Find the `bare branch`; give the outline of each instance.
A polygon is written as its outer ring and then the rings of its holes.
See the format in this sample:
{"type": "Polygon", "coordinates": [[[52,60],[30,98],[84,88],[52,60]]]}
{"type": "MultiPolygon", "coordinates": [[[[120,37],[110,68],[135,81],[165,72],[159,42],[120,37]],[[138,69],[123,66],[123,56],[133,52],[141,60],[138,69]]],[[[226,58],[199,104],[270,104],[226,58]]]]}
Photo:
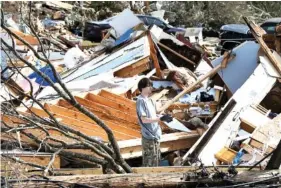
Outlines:
{"type": "Polygon", "coordinates": [[[43,175],[46,176],[49,171],[50,167],[51,167],[55,160],[56,155],[58,155],[61,151],[63,148],[61,148],[58,150],[54,153],[53,153],[50,161],[48,165],[44,171],[43,175]]]}

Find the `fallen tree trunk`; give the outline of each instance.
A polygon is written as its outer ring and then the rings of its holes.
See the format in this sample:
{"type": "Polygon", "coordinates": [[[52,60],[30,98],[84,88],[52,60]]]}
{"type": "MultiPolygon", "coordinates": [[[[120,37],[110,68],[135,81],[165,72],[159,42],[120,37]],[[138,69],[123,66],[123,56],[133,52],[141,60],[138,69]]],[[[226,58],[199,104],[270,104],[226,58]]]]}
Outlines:
{"type": "Polygon", "coordinates": [[[211,185],[225,185],[250,183],[261,184],[268,183],[272,183],[280,181],[280,175],[278,175],[278,170],[273,171],[255,171],[251,172],[247,171],[242,172],[233,178],[214,179],[214,175],[212,178],[202,178],[195,176],[191,175],[195,173],[176,173],[178,172],[170,173],[161,173],[139,174],[118,174],[96,175],[86,175],[66,176],[48,177],[53,181],[62,181],[66,183],[77,183],[84,184],[89,186],[102,187],[113,187],[117,188],[136,187],[178,187],[181,185],[185,185],[188,187],[193,187],[201,183],[211,185]]]}

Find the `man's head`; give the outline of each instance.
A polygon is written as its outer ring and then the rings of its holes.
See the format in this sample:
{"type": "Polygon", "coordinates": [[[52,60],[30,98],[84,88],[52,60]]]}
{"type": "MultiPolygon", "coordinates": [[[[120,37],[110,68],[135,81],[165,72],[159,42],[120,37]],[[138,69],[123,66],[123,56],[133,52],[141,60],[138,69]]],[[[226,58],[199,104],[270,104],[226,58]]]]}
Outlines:
{"type": "Polygon", "coordinates": [[[142,95],[147,96],[149,96],[152,92],[152,83],[150,79],[146,78],[142,78],[139,82],[138,84],[138,88],[142,95]]]}

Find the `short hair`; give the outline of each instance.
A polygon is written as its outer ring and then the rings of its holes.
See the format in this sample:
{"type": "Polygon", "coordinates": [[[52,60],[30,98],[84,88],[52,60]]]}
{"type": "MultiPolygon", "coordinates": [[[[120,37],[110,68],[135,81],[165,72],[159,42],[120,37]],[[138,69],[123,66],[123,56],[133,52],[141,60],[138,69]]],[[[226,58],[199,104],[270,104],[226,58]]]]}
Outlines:
{"type": "Polygon", "coordinates": [[[150,79],[146,78],[142,78],[139,82],[138,84],[138,88],[141,93],[142,89],[153,85],[150,79]]]}

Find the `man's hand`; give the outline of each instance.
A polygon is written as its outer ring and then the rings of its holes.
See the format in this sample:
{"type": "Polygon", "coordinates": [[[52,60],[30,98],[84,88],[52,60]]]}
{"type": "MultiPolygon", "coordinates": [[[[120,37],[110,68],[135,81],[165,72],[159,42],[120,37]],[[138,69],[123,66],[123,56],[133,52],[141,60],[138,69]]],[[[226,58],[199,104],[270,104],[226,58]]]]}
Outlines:
{"type": "Polygon", "coordinates": [[[173,121],[173,117],[171,115],[167,114],[163,115],[160,119],[162,121],[164,121],[168,123],[172,121],[173,121]]]}

